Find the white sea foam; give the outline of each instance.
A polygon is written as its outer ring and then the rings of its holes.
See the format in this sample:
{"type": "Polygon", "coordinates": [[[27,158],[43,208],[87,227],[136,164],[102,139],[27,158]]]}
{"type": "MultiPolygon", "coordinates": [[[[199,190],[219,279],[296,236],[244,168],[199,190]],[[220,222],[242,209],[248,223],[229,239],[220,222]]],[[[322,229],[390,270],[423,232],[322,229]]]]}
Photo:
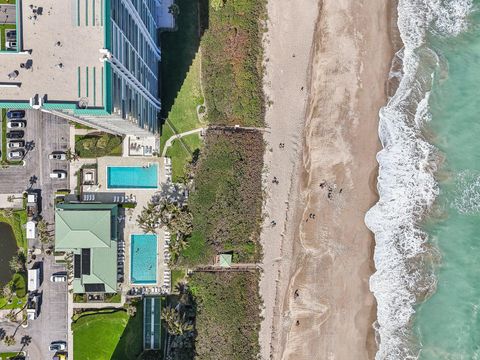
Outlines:
{"type": "Polygon", "coordinates": [[[464,170],[457,177],[455,187],[457,193],[454,198],[453,203],[454,208],[460,213],[467,215],[472,215],[480,213],[480,173],[470,170],[464,170]]]}
{"type": "MultiPolygon", "coordinates": [[[[396,93],[380,111],[379,134],[383,148],[377,155],[379,166],[378,186],[379,202],[369,210],[365,218],[366,224],[375,234],[376,244],[374,258],[376,269],[370,280],[370,287],[377,300],[377,322],[376,327],[379,346],[376,359],[417,359],[420,347],[413,337],[411,323],[415,304],[419,298],[435,288],[435,278],[425,263],[427,235],[418,227],[418,223],[432,205],[438,193],[438,187],[434,177],[436,166],[436,149],[423,138],[422,129],[425,122],[430,120],[428,102],[434,72],[440,62],[437,56],[425,43],[428,33],[444,36],[455,36],[467,27],[466,17],[471,10],[472,0],[400,0],[398,6],[398,24],[404,47],[397,55],[396,61],[402,61],[402,76],[396,93]]],[[[391,76],[398,76],[398,71],[392,69],[391,76]]]]}

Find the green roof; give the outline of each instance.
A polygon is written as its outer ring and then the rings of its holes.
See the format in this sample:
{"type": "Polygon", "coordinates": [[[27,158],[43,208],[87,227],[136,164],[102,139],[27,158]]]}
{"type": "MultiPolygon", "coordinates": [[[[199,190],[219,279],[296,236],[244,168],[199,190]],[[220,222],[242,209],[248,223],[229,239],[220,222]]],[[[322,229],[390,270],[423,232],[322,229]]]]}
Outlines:
{"type": "Polygon", "coordinates": [[[74,293],[84,293],[86,284],[104,284],[106,293],[116,292],[117,280],[117,221],[118,209],[117,205],[107,204],[58,204],[55,213],[55,250],[62,251],[70,251],[78,255],[81,254],[81,249],[90,249],[90,274],[82,274],[80,278],[75,278],[73,282],[74,293]]]}
{"type": "Polygon", "coordinates": [[[63,249],[82,248],[104,248],[110,246],[111,238],[111,212],[108,210],[71,210],[57,209],[55,216],[55,225],[56,247],[59,250],[63,249]]]}
{"type": "Polygon", "coordinates": [[[232,255],[230,254],[220,254],[219,257],[219,265],[222,267],[230,267],[232,263],[232,255]]]}

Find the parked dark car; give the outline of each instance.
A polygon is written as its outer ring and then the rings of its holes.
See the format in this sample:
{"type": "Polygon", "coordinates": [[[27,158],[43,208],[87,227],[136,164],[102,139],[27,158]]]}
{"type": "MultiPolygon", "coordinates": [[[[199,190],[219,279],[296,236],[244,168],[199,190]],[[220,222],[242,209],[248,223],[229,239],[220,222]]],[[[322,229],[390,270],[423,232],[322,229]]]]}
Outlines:
{"type": "Polygon", "coordinates": [[[25,116],[25,111],[23,110],[11,110],[6,113],[8,119],[23,119],[25,116]]]}
{"type": "Polygon", "coordinates": [[[11,30],[6,33],[6,37],[8,40],[15,39],[16,39],[16,30],[11,30]]]}
{"type": "Polygon", "coordinates": [[[7,133],[6,136],[9,139],[20,139],[24,137],[24,131],[22,130],[15,130],[7,133]]]}

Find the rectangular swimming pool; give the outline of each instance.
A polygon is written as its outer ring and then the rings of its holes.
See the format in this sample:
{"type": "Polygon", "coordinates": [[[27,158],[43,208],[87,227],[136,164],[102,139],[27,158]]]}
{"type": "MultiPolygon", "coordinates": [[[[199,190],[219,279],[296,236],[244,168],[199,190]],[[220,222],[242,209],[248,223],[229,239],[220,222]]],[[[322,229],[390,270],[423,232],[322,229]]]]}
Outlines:
{"type": "Polygon", "coordinates": [[[131,235],[130,257],[131,261],[130,272],[131,282],[135,284],[155,284],[157,281],[157,236],[153,234],[143,234],[141,235],[131,235]]]}
{"type": "Polygon", "coordinates": [[[112,189],[131,189],[135,188],[142,189],[153,189],[158,188],[158,164],[150,164],[144,167],[140,166],[107,166],[107,188],[112,189]]]}

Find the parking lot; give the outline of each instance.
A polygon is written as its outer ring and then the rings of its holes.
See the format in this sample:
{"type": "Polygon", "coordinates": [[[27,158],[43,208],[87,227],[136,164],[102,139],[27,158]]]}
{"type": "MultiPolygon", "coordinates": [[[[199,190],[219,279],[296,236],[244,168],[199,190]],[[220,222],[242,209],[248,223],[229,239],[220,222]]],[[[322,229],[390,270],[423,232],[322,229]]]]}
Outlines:
{"type": "Polygon", "coordinates": [[[52,256],[44,258],[43,265],[43,280],[40,289],[42,296],[39,315],[37,319],[29,321],[27,332],[32,339],[32,346],[26,349],[30,359],[51,359],[52,355],[48,348],[52,341],[63,341],[67,342],[67,282],[52,283],[50,280],[51,275],[58,272],[65,272],[65,266],[55,264],[52,256]]]}
{"type": "Polygon", "coordinates": [[[2,180],[0,183],[0,193],[20,193],[29,189],[40,191],[42,209],[41,214],[48,223],[53,223],[54,217],[54,213],[53,200],[55,191],[69,188],[69,173],[66,179],[50,179],[50,173],[54,170],[68,170],[68,161],[49,160],[48,155],[55,151],[66,151],[69,146],[69,124],[65,119],[46,113],[35,110],[27,110],[25,116],[26,122],[25,135],[23,140],[32,148],[26,152],[24,159],[24,166],[20,165],[11,165],[6,168],[0,168],[0,176],[2,180]]]}

